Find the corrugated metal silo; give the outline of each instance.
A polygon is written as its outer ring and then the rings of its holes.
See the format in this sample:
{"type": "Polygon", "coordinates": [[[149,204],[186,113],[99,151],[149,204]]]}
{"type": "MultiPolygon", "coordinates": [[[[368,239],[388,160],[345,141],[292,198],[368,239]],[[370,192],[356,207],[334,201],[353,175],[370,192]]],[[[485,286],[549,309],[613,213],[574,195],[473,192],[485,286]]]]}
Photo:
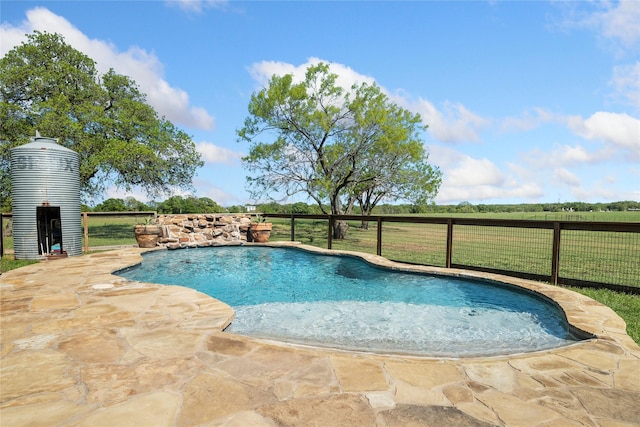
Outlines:
{"type": "Polygon", "coordinates": [[[82,251],[82,233],[80,201],[79,158],[77,153],[56,143],[55,139],[37,136],[30,143],[12,148],[10,152],[11,168],[14,251],[15,259],[38,259],[52,255],[80,255],[82,251]]]}

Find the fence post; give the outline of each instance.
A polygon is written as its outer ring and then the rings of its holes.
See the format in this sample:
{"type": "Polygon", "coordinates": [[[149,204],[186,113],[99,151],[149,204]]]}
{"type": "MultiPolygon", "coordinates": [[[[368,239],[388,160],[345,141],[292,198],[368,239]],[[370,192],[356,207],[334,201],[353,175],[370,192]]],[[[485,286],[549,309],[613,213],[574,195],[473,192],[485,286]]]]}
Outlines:
{"type": "Polygon", "coordinates": [[[377,255],[380,256],[382,255],[382,217],[378,217],[377,222],[377,255]]]}
{"type": "Polygon", "coordinates": [[[4,235],[3,218],[2,212],[0,212],[0,257],[1,259],[4,255],[4,246],[3,239],[4,235]]]}
{"type": "Polygon", "coordinates": [[[558,285],[559,275],[560,249],[560,237],[561,231],[560,222],[556,221],[554,224],[554,228],[552,250],[552,261],[550,282],[555,285],[558,285]]]}
{"type": "Polygon", "coordinates": [[[290,238],[290,240],[293,241],[295,241],[295,218],[293,212],[291,215],[290,238]]]}
{"type": "Polygon", "coordinates": [[[328,229],[328,249],[331,250],[332,248],[332,239],[334,224],[334,220],[333,215],[329,215],[329,219],[328,224],[329,222],[328,229]]]}
{"type": "Polygon", "coordinates": [[[451,268],[452,260],[452,256],[453,234],[453,219],[448,217],[447,222],[447,230],[446,253],[446,268],[451,268]]]}
{"type": "Polygon", "coordinates": [[[89,250],[89,246],[88,225],[88,216],[87,212],[82,212],[83,218],[84,238],[85,246],[85,252],[86,254],[89,250]]]}

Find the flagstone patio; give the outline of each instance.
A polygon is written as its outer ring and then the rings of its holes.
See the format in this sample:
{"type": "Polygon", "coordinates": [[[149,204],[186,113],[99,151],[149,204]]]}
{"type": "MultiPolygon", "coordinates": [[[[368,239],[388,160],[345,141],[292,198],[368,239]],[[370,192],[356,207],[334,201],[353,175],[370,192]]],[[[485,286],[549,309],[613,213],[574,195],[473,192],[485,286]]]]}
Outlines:
{"type": "MultiPolygon", "coordinates": [[[[611,309],[583,296],[558,287],[482,273],[467,273],[477,277],[504,280],[548,295],[560,304],[572,325],[597,337],[565,348],[522,355],[481,358],[449,359],[357,353],[263,341],[221,332],[233,320],[233,311],[227,305],[192,289],[128,281],[110,273],[141,261],[142,249],[131,248],[43,262],[0,275],[1,328],[0,351],[0,426],[13,426],[373,426],[640,426],[640,348],[625,333],[625,323],[611,309]]],[[[392,264],[378,257],[365,255],[369,261],[392,264]]],[[[425,267],[423,271],[444,271],[425,267]]]]}

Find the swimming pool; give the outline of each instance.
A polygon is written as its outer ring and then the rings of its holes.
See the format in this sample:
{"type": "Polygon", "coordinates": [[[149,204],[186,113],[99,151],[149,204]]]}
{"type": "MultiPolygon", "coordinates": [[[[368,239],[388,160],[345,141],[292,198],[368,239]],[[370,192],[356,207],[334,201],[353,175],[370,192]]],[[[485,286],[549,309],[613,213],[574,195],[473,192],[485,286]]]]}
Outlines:
{"type": "Polygon", "coordinates": [[[225,246],[175,251],[158,251],[145,254],[142,264],[116,273],[126,278],[139,281],[186,286],[210,295],[232,306],[237,314],[227,331],[250,336],[311,345],[373,352],[453,357],[502,355],[550,349],[576,342],[580,339],[572,334],[563,312],[552,301],[532,292],[501,283],[399,271],[375,266],[358,257],[319,254],[293,248],[225,246]]]}

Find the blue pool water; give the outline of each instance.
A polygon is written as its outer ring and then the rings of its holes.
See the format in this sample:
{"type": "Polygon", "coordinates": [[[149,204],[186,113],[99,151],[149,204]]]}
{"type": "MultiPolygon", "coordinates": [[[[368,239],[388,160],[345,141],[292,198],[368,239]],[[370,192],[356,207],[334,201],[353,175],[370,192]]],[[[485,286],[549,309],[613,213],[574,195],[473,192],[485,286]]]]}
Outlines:
{"type": "Polygon", "coordinates": [[[142,264],[117,273],[132,280],[190,287],[225,302],[234,308],[236,316],[228,331],[244,335],[319,346],[327,346],[353,350],[440,356],[484,356],[535,351],[563,346],[578,340],[570,332],[563,312],[549,301],[529,292],[497,283],[397,271],[374,266],[357,257],[322,255],[292,248],[228,246],[174,251],[159,251],[145,254],[142,264]]]}

